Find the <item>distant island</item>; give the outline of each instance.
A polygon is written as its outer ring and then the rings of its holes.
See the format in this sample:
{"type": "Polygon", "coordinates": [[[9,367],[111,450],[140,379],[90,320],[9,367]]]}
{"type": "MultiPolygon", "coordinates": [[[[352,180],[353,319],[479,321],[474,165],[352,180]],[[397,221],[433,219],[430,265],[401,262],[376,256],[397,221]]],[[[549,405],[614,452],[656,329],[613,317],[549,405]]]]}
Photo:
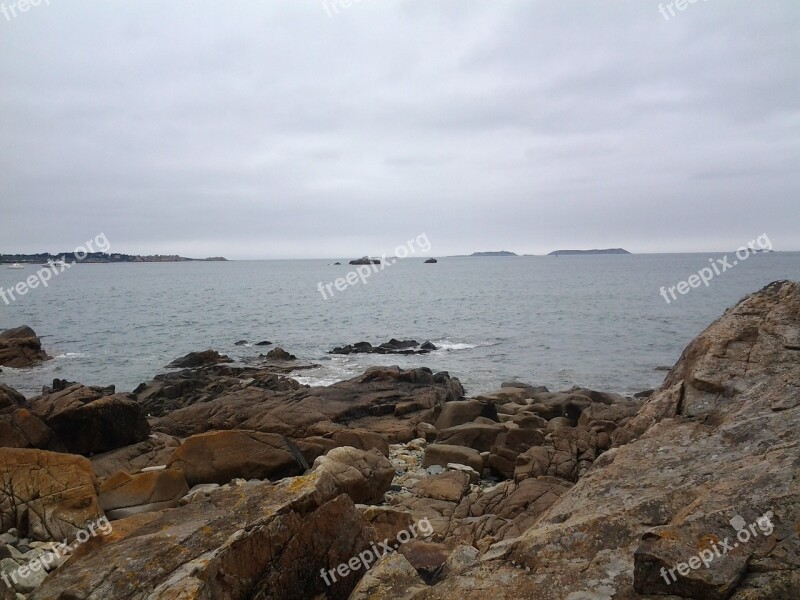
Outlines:
{"type": "Polygon", "coordinates": [[[49,253],[29,254],[0,254],[0,264],[18,263],[23,264],[43,264],[53,261],[63,260],[68,263],[74,262],[87,263],[143,263],[188,262],[192,261],[209,262],[215,262],[228,261],[223,257],[213,257],[202,259],[187,258],[176,255],[151,255],[145,256],[114,253],[110,254],[99,252],[87,253],[85,257],[78,259],[73,251],[54,255],[49,253]]]}
{"type": "Polygon", "coordinates": [[[548,254],[548,256],[571,255],[629,255],[631,253],[624,249],[620,248],[613,248],[611,249],[603,249],[581,250],[557,250],[548,254]]]}
{"type": "Polygon", "coordinates": [[[502,250],[504,251],[476,252],[468,256],[475,257],[514,257],[518,256],[517,254],[512,252],[502,250]]]}

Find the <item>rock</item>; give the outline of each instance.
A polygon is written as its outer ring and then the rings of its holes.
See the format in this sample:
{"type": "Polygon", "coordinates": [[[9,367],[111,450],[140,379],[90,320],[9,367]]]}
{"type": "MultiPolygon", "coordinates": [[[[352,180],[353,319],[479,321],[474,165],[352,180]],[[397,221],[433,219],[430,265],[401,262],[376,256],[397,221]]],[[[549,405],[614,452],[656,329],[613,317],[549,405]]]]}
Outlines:
{"type": "Polygon", "coordinates": [[[66,449],[51,429],[41,420],[25,408],[25,398],[15,390],[4,384],[0,384],[0,447],[23,448],[33,448],[57,451],[63,451],[66,449]]]}
{"type": "Polygon", "coordinates": [[[424,264],[434,264],[438,263],[438,260],[434,258],[430,258],[426,260],[425,259],[424,264]]]}
{"type": "Polygon", "coordinates": [[[113,533],[99,541],[101,545],[92,552],[71,558],[71,562],[50,575],[41,587],[30,596],[28,600],[123,600],[143,597],[187,600],[209,598],[277,600],[301,600],[324,596],[336,600],[346,600],[362,573],[342,577],[337,575],[328,588],[321,575],[365,551],[371,543],[358,511],[347,496],[339,492],[334,483],[326,474],[318,472],[278,483],[236,487],[216,492],[212,502],[195,502],[172,510],[138,515],[114,523],[113,533]]]}
{"type": "Polygon", "coordinates": [[[165,465],[174,451],[180,444],[180,439],[161,433],[154,433],[141,442],[104,453],[94,455],[91,459],[95,474],[102,479],[108,477],[119,471],[125,471],[132,473],[143,471],[149,468],[165,465]]]}
{"type": "Polygon", "coordinates": [[[507,381],[501,383],[501,388],[518,388],[524,390],[528,394],[545,393],[549,393],[548,387],[542,386],[534,386],[530,384],[525,383],[516,381],[507,381]]]}
{"type": "Polygon", "coordinates": [[[419,574],[425,582],[430,584],[435,582],[437,574],[444,564],[449,556],[450,551],[445,544],[430,542],[419,540],[413,540],[399,547],[399,552],[403,555],[419,574]]]}
{"type": "Polygon", "coordinates": [[[316,458],[312,469],[325,472],[331,475],[342,492],[347,493],[354,502],[361,504],[374,504],[382,501],[385,493],[391,485],[395,472],[394,468],[385,456],[375,450],[366,451],[348,447],[342,447],[331,450],[327,455],[316,458]]]}
{"type": "Polygon", "coordinates": [[[0,366],[15,368],[27,368],[50,359],[42,348],[41,341],[33,330],[28,325],[0,332],[0,366]]]}
{"type": "Polygon", "coordinates": [[[345,429],[335,431],[329,438],[335,443],[335,447],[339,447],[348,446],[363,450],[367,450],[376,449],[385,456],[389,457],[389,446],[383,437],[376,433],[360,429],[345,429]]]}
{"type": "Polygon", "coordinates": [[[473,422],[480,417],[486,417],[497,423],[498,419],[497,411],[494,405],[476,400],[459,401],[449,402],[443,405],[439,416],[436,421],[435,426],[437,429],[441,430],[473,422]]]}
{"type": "Polygon", "coordinates": [[[429,423],[424,422],[417,424],[417,435],[422,438],[426,440],[427,442],[431,442],[435,440],[437,435],[438,435],[438,431],[435,426],[429,423]]]}
{"type": "Polygon", "coordinates": [[[296,360],[297,357],[287,352],[283,348],[278,347],[268,352],[266,356],[268,359],[280,361],[285,361],[296,360]]]}
{"type": "Polygon", "coordinates": [[[466,447],[441,444],[436,443],[431,445],[426,448],[422,467],[428,467],[432,465],[439,465],[443,467],[451,463],[456,463],[466,465],[480,473],[483,471],[483,461],[479,452],[471,448],[466,447]]]}
{"type": "Polygon", "coordinates": [[[169,363],[165,368],[192,369],[221,363],[230,362],[230,358],[211,349],[208,350],[199,352],[192,352],[169,363]]]}
{"type": "Polygon", "coordinates": [[[126,394],[107,395],[106,391],[101,388],[92,388],[75,384],[62,390],[32,399],[29,403],[31,412],[42,420],[53,431],[69,452],[85,455],[108,451],[145,440],[151,431],[139,404],[132,395],[126,394]]]}
{"type": "Polygon", "coordinates": [[[438,350],[438,347],[430,341],[426,341],[419,347],[423,350],[434,351],[438,350]]]}
{"type": "Polygon", "coordinates": [[[491,451],[488,465],[492,472],[506,479],[513,479],[518,456],[533,447],[540,446],[545,443],[545,433],[538,429],[514,429],[500,434],[496,439],[491,451]]]}
{"type": "Polygon", "coordinates": [[[329,354],[338,354],[342,355],[371,353],[376,354],[394,354],[405,355],[426,354],[437,348],[432,343],[427,342],[422,346],[415,340],[398,340],[393,338],[389,342],[383,343],[378,346],[373,346],[367,342],[360,342],[342,347],[337,347],[330,351],[329,354]]]}
{"type": "Polygon", "coordinates": [[[421,480],[412,486],[412,493],[417,496],[431,499],[457,503],[469,491],[470,483],[470,476],[466,473],[455,471],[450,471],[421,480]]]}
{"type": "Polygon", "coordinates": [[[349,265],[381,265],[381,259],[372,259],[366,256],[359,259],[350,260],[349,265]]]}
{"type": "Polygon", "coordinates": [[[178,506],[180,499],[188,493],[189,487],[182,472],[176,469],[166,469],[133,475],[121,471],[108,479],[100,486],[98,498],[100,506],[105,512],[109,519],[118,519],[141,513],[161,510],[178,506]]]}
{"type": "Polygon", "coordinates": [[[471,467],[466,465],[455,463],[449,463],[445,466],[447,471],[455,471],[465,473],[468,477],[471,484],[477,484],[480,477],[480,473],[471,467]]]}
{"type": "Polygon", "coordinates": [[[5,448],[0,453],[0,477],[2,481],[0,492],[0,532],[7,532],[15,528],[24,536],[41,541],[60,540],[73,537],[87,523],[99,519],[102,514],[95,494],[94,479],[91,464],[88,459],[78,456],[31,449],[17,449],[5,448]]]}
{"type": "Polygon", "coordinates": [[[480,424],[468,423],[461,425],[439,430],[436,441],[437,444],[460,446],[471,448],[479,452],[490,451],[499,435],[507,430],[503,425],[497,424],[480,424]]]}
{"type": "MultiPolygon", "coordinates": [[[[264,376],[263,384],[243,386],[239,377],[226,376],[221,380],[199,371],[203,378],[202,388],[187,394],[189,404],[168,413],[153,422],[153,430],[182,437],[214,429],[244,429],[281,434],[294,439],[328,435],[345,428],[365,430],[381,435],[388,443],[411,440],[417,436],[416,429],[418,423],[431,420],[431,412],[447,401],[461,399],[463,388],[457,379],[424,368],[405,370],[394,367],[370,368],[361,376],[326,387],[305,387],[285,377],[272,375],[264,376]],[[417,406],[416,410],[395,417],[396,407],[409,404],[417,406]]],[[[142,402],[151,411],[165,406],[164,400],[151,398],[142,402]]]]}
{"type": "Polygon", "coordinates": [[[272,342],[268,341],[262,341],[255,344],[257,346],[267,346],[272,345],[272,342]]]}
{"type": "Polygon", "coordinates": [[[243,346],[248,344],[248,341],[246,340],[240,340],[234,343],[235,346],[243,346]]]}
{"type": "Polygon", "coordinates": [[[394,552],[383,555],[358,583],[350,596],[348,600],[381,600],[387,598],[391,598],[395,600],[414,600],[420,594],[425,592],[428,587],[412,564],[401,553],[394,552]]]}
{"type": "Polygon", "coordinates": [[[224,484],[238,477],[245,479],[269,479],[274,480],[300,474],[308,469],[308,465],[299,449],[289,440],[281,435],[238,430],[230,430],[199,434],[186,439],[183,444],[174,451],[167,462],[167,467],[171,469],[181,469],[189,486],[205,483],[213,483],[224,484]]]}
{"type": "Polygon", "coordinates": [[[397,537],[398,533],[402,531],[409,531],[414,522],[412,515],[408,512],[389,507],[360,505],[358,507],[361,512],[364,522],[368,529],[373,533],[372,538],[378,541],[388,540],[388,544],[393,545],[398,542],[397,537]]]}
{"type": "Polygon", "coordinates": [[[38,588],[44,582],[47,577],[47,572],[40,567],[34,571],[28,568],[24,571],[25,577],[22,576],[21,567],[26,566],[27,561],[23,560],[22,564],[9,558],[5,558],[0,561],[0,572],[8,583],[4,584],[4,587],[10,585],[16,592],[24,595],[32,592],[38,588]]]}
{"type": "Polygon", "coordinates": [[[494,546],[481,563],[440,582],[426,593],[426,600],[468,598],[478,590],[492,590],[498,600],[530,596],[531,588],[544,600],[610,597],[621,600],[656,597],[666,593],[685,598],[729,597],[738,600],[796,597],[800,585],[797,528],[800,517],[800,495],[796,483],[800,433],[800,373],[799,348],[800,283],[776,282],[736,304],[689,345],[662,385],[635,416],[613,432],[615,447],[599,456],[592,466],[516,540],[494,546]],[[727,538],[740,544],[730,556],[719,556],[706,565],[678,572],[676,561],[687,562],[727,538]],[[759,535],[746,543],[735,538],[740,530],[733,525],[753,526],[759,535]],[[772,510],[773,531],[769,535],[756,524],[772,510]],[[667,587],[660,569],[675,569],[676,581],[667,587]]]}

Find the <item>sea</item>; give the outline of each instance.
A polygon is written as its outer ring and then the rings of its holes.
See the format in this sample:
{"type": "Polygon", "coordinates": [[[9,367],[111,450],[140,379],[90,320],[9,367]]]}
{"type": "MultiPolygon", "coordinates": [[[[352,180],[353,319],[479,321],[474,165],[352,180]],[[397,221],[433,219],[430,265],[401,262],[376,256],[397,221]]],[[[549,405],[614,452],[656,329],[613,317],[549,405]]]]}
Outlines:
{"type": "MultiPolygon", "coordinates": [[[[242,363],[278,345],[315,368],[299,371],[296,378],[307,385],[326,385],[358,375],[371,365],[424,366],[459,378],[470,395],[496,390],[503,381],[516,380],[559,390],[575,385],[629,394],[659,386],[688,343],[737,301],[777,279],[800,280],[800,252],[757,253],[739,261],[731,251],[723,271],[723,254],[670,254],[439,258],[438,264],[427,264],[418,256],[400,259],[352,285],[324,288],[355,269],[346,259],[104,264],[77,264],[7,304],[0,299],[0,330],[28,324],[38,333],[51,360],[31,369],[1,368],[0,380],[31,398],[55,378],[129,391],[163,371],[170,361],[189,352],[212,348],[242,363]],[[438,349],[426,355],[331,355],[332,348],[365,340],[375,346],[392,338],[434,342],[438,349]],[[672,297],[667,290],[715,263],[719,271],[709,282],[672,297]],[[269,340],[274,346],[254,345],[269,340]]],[[[31,265],[19,271],[0,264],[0,288],[9,290],[42,267],[31,265]]]]}

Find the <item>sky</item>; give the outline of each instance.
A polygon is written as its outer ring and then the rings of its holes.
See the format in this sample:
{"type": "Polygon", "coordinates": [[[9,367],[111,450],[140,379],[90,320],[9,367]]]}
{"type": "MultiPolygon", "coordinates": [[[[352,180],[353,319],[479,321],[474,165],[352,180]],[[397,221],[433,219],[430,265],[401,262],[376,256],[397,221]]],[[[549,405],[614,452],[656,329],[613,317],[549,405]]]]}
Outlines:
{"type": "Polygon", "coordinates": [[[702,0],[682,6],[649,0],[177,0],[43,0],[21,13],[18,0],[0,0],[0,253],[68,251],[103,233],[115,252],[243,259],[378,256],[424,233],[438,256],[500,249],[540,255],[558,249],[623,247],[633,252],[730,251],[766,233],[776,250],[800,250],[800,4],[795,0],[702,0]]]}

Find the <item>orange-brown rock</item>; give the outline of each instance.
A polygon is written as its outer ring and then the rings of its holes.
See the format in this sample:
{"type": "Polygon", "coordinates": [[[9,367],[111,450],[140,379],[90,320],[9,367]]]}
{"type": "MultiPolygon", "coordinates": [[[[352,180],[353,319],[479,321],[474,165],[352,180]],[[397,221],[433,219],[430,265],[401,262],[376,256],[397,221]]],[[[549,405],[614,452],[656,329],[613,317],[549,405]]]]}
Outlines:
{"type": "Polygon", "coordinates": [[[23,535],[42,541],[60,540],[71,537],[88,523],[98,519],[103,515],[97,500],[91,463],[86,458],[74,455],[31,449],[17,449],[5,448],[0,450],[0,479],[2,483],[0,490],[0,531],[5,532],[14,527],[23,535]]]}

